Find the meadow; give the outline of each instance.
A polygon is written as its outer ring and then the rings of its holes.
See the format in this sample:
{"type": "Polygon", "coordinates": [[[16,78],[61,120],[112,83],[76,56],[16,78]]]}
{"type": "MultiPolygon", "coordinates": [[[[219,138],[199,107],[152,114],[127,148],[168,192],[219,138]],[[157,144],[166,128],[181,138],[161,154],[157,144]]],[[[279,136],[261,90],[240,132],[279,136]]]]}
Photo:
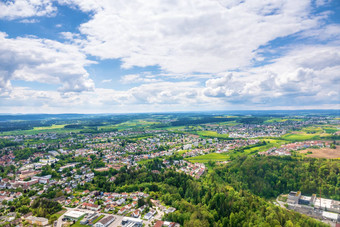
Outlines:
{"type": "Polygon", "coordinates": [[[228,161],[229,159],[229,155],[226,153],[209,153],[209,154],[197,156],[195,157],[186,158],[185,160],[195,163],[208,163],[210,161],[228,161]]]}
{"type": "Polygon", "coordinates": [[[203,137],[215,138],[224,139],[228,139],[229,137],[229,135],[227,134],[220,134],[214,131],[197,131],[194,133],[203,137]]]}

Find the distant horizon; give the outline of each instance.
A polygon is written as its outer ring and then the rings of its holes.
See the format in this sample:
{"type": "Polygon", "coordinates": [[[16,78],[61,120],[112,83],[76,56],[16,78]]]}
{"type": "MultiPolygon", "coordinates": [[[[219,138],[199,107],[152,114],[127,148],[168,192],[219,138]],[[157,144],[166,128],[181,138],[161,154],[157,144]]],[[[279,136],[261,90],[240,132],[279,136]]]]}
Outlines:
{"type": "Polygon", "coordinates": [[[194,111],[181,111],[153,112],[124,112],[126,113],[121,112],[113,113],[114,112],[108,113],[74,113],[70,112],[58,113],[0,113],[0,116],[9,115],[109,115],[130,114],[163,114],[182,113],[218,113],[239,112],[257,112],[255,111],[262,112],[303,112],[314,111],[319,112],[326,111],[324,112],[331,111],[339,111],[339,115],[340,113],[340,109],[289,109],[274,109],[268,110],[260,109],[258,110],[254,109],[252,110],[216,110],[194,111]]]}

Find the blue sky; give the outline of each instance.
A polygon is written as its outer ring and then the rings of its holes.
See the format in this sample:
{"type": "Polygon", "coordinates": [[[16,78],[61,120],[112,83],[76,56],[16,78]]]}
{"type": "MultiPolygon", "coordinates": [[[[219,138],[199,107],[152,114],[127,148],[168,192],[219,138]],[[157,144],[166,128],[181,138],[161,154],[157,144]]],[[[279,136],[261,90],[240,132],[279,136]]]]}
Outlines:
{"type": "Polygon", "coordinates": [[[106,113],[184,111],[268,109],[340,109],[340,1],[334,0],[176,0],[169,1],[159,0],[133,0],[129,1],[101,0],[1,0],[0,5],[0,113],[106,113]]]}

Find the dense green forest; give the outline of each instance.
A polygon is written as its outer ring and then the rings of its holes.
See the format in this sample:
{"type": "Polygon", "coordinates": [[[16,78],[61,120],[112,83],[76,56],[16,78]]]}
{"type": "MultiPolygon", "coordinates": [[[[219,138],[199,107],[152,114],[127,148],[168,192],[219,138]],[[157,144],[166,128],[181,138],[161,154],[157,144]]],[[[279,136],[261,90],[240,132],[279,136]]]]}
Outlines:
{"type": "Polygon", "coordinates": [[[269,198],[276,197],[282,193],[287,193],[290,191],[296,191],[300,190],[303,194],[310,195],[314,193],[319,193],[321,187],[322,196],[338,200],[340,200],[340,160],[333,160],[306,158],[302,159],[290,157],[249,157],[241,157],[224,166],[215,169],[216,173],[227,183],[231,185],[236,189],[248,189],[253,193],[262,197],[269,198]]]}
{"type": "Polygon", "coordinates": [[[226,184],[220,176],[214,171],[208,173],[205,177],[200,180],[196,180],[186,174],[176,172],[170,169],[159,173],[154,173],[144,167],[138,170],[122,168],[116,175],[116,179],[114,183],[108,182],[104,176],[97,175],[92,183],[82,187],[93,190],[124,192],[143,191],[149,193],[152,198],[159,199],[167,205],[175,207],[176,211],[165,216],[165,219],[177,222],[185,226],[209,226],[213,227],[222,226],[326,226],[323,224],[313,219],[295,212],[286,210],[276,206],[256,195],[244,190],[236,190],[226,184]]]}

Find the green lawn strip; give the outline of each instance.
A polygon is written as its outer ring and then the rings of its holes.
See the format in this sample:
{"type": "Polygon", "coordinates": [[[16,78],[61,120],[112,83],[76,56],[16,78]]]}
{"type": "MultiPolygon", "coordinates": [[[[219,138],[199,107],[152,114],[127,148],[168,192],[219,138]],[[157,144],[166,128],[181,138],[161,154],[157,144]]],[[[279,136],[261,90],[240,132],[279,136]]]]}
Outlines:
{"type": "Polygon", "coordinates": [[[92,224],[94,225],[96,223],[104,217],[106,215],[100,215],[99,217],[94,220],[92,224]]]}
{"type": "Polygon", "coordinates": [[[80,218],[77,222],[76,220],[75,224],[71,225],[71,227],[88,227],[88,225],[84,225],[80,224],[80,222],[83,218],[84,217],[80,218]]]}

